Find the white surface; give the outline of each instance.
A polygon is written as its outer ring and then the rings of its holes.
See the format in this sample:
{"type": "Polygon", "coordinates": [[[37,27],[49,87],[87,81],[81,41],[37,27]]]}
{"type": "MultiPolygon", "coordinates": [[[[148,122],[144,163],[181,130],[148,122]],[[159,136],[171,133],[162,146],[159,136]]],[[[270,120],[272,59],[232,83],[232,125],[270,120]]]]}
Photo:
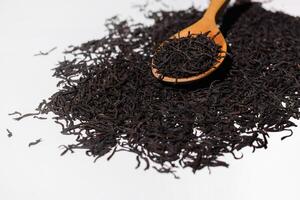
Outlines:
{"type": "MultiPolygon", "coordinates": [[[[206,169],[194,175],[188,170],[180,171],[181,180],[175,180],[171,175],[162,175],[152,171],[135,170],[135,157],[127,153],[116,155],[110,162],[100,159],[96,164],[82,152],[60,157],[59,144],[73,143],[73,138],[60,135],[60,127],[52,122],[29,119],[19,122],[15,122],[8,117],[7,113],[17,110],[27,112],[31,112],[42,99],[50,96],[56,89],[55,85],[57,80],[51,77],[52,73],[50,69],[54,67],[58,60],[62,59],[62,52],[66,46],[83,42],[91,39],[98,38],[105,34],[103,25],[104,19],[118,13],[135,18],[141,19],[141,15],[131,9],[132,2],[141,2],[132,0],[25,0],[0,0],[0,67],[1,71],[0,86],[0,118],[1,122],[0,131],[0,200],[58,200],[65,199],[80,200],[85,199],[94,200],[98,199],[117,200],[144,200],[175,199],[193,200],[197,199],[210,200],[247,200],[276,199],[300,200],[300,159],[298,154],[300,150],[300,128],[296,129],[293,137],[281,142],[280,138],[282,134],[272,134],[268,150],[260,150],[253,154],[248,150],[243,151],[245,157],[241,160],[235,161],[231,157],[227,159],[231,165],[229,169],[218,168],[212,169],[211,176],[206,169]],[[50,49],[55,46],[60,47],[48,57],[32,57],[37,51],[50,49]],[[37,138],[44,138],[42,143],[29,149],[26,145],[37,138]],[[15,133],[11,139],[6,136],[6,127],[15,133]]],[[[275,0],[266,7],[276,10],[281,10],[294,15],[300,15],[299,0],[275,0]]],[[[173,0],[171,4],[175,7],[188,7],[191,1],[173,0]]]]}

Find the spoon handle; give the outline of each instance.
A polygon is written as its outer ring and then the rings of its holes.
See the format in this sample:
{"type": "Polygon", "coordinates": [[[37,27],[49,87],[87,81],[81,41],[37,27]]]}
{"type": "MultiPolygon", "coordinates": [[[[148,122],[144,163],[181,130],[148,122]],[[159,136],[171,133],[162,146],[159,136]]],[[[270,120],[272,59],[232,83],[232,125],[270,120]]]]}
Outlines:
{"type": "Polygon", "coordinates": [[[216,16],[219,11],[227,1],[228,0],[211,0],[210,4],[205,13],[203,17],[206,20],[212,20],[215,24],[216,20],[216,16]]]}

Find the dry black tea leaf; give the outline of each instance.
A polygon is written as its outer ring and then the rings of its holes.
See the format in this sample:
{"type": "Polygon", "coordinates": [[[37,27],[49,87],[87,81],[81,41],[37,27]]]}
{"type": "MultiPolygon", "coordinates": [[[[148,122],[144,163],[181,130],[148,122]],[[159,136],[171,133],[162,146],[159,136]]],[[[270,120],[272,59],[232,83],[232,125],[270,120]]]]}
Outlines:
{"type": "Polygon", "coordinates": [[[28,146],[29,147],[34,146],[42,142],[42,139],[38,139],[34,141],[29,143],[28,146]]]}
{"type": "Polygon", "coordinates": [[[7,134],[8,132],[7,137],[11,138],[13,135],[12,131],[8,129],[7,130],[6,128],[7,134]]]}

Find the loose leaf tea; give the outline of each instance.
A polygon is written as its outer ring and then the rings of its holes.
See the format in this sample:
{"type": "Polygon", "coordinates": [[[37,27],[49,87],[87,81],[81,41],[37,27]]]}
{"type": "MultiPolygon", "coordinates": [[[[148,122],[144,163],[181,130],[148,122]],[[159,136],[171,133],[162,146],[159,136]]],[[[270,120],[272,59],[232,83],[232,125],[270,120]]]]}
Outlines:
{"type": "Polygon", "coordinates": [[[35,56],[44,56],[48,55],[52,52],[57,49],[57,47],[53,47],[53,48],[47,51],[48,52],[38,51],[40,52],[34,55],[35,56]]]}
{"type": "Polygon", "coordinates": [[[290,119],[300,119],[300,64],[300,19],[280,12],[271,12],[262,8],[260,3],[240,2],[228,9],[221,23],[221,31],[225,36],[229,46],[229,53],[220,69],[210,77],[193,85],[178,86],[164,85],[152,76],[150,67],[154,51],[162,41],[201,18],[202,13],[193,8],[182,11],[161,11],[148,13],[148,18],[154,21],[153,25],[133,24],[115,17],[107,21],[108,35],[100,39],[87,42],[79,46],[74,46],[65,52],[66,57],[54,70],[54,76],[60,79],[57,85],[59,89],[47,101],[43,101],[37,109],[39,114],[55,113],[55,122],[62,127],[62,134],[78,136],[75,143],[65,146],[63,154],[79,149],[85,149],[87,155],[99,158],[107,154],[109,160],[116,152],[127,151],[136,154],[137,167],[144,166],[147,170],[150,166],[162,173],[173,173],[177,167],[190,168],[195,172],[205,167],[228,166],[223,157],[227,153],[235,156],[235,152],[249,146],[254,149],[267,148],[269,133],[287,131],[289,137],[292,132],[291,127],[297,126],[290,119]]]}
{"type": "Polygon", "coordinates": [[[13,135],[13,133],[8,129],[6,129],[6,130],[8,134],[7,135],[10,139],[13,135]]]}
{"type": "Polygon", "coordinates": [[[29,149],[31,146],[34,146],[42,142],[42,139],[38,139],[34,141],[29,143],[28,145],[29,149]]]}
{"type": "Polygon", "coordinates": [[[188,37],[180,38],[169,39],[163,42],[163,44],[157,49],[157,53],[155,53],[153,60],[154,67],[158,69],[158,73],[159,73],[163,76],[168,76],[176,78],[182,78],[194,76],[202,73],[207,71],[215,65],[220,57],[221,50],[221,46],[217,45],[213,40],[213,38],[209,38],[207,33],[196,35],[189,35],[188,37]]]}

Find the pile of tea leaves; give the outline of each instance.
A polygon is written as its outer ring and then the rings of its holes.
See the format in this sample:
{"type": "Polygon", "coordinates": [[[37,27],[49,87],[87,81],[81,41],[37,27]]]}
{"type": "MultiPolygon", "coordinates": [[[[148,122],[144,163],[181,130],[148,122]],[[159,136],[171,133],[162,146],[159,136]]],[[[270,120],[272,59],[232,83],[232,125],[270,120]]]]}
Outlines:
{"type": "Polygon", "coordinates": [[[176,38],[172,38],[168,39],[161,44],[158,48],[156,52],[153,57],[153,66],[157,69],[159,74],[163,77],[168,76],[176,78],[182,78],[194,76],[203,73],[207,71],[215,65],[220,57],[221,50],[221,46],[217,45],[213,40],[215,36],[211,38],[208,36],[209,32],[196,35],[188,35],[188,37],[176,38]]]}
{"type": "Polygon", "coordinates": [[[107,155],[109,160],[116,152],[125,151],[135,153],[138,166],[145,166],[145,170],[151,167],[162,173],[173,173],[177,167],[191,168],[193,172],[206,167],[228,166],[223,156],[227,154],[234,154],[247,146],[254,149],[267,148],[269,133],[288,131],[282,134],[283,136],[292,134],[291,128],[297,125],[290,120],[300,118],[300,39],[300,18],[290,16],[281,12],[273,12],[265,10],[260,3],[247,2],[237,3],[226,11],[221,22],[221,31],[225,36],[229,46],[229,54],[221,68],[213,75],[206,79],[193,85],[179,86],[165,85],[153,77],[150,70],[153,53],[160,43],[183,28],[195,22],[201,17],[202,13],[193,8],[181,11],[167,11],[149,12],[147,16],[154,21],[153,25],[134,24],[116,17],[107,21],[108,35],[103,38],[87,42],[79,46],[73,46],[65,53],[66,57],[55,69],[54,77],[60,79],[57,92],[50,97],[47,101],[43,101],[37,110],[42,115],[55,114],[55,121],[62,126],[62,134],[78,136],[74,144],[66,145],[64,153],[85,148],[87,155],[97,158],[107,155]]]}

